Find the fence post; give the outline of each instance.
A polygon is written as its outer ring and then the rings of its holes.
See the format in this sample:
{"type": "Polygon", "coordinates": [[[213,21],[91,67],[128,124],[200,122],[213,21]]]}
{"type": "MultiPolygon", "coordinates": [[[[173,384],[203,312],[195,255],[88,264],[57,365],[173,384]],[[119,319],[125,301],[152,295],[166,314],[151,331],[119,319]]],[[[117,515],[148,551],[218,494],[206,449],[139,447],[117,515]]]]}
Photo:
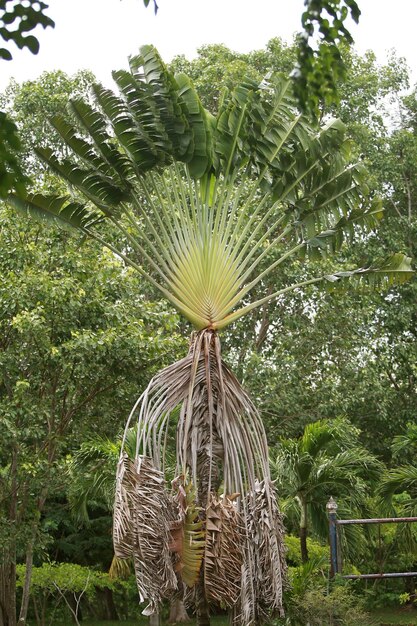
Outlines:
{"type": "Polygon", "coordinates": [[[326,506],[329,523],[329,532],[330,554],[330,577],[333,578],[338,573],[338,552],[337,529],[337,503],[331,496],[326,506]]]}

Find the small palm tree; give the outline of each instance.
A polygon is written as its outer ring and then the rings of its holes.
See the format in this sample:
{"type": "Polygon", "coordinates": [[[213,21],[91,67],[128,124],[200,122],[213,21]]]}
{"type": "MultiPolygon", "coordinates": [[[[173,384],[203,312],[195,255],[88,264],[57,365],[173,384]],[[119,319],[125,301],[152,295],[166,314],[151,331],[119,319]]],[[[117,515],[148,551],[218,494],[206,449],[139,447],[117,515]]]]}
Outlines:
{"type": "Polygon", "coordinates": [[[393,467],[385,472],[379,485],[378,492],[384,504],[392,509],[393,507],[393,498],[395,494],[407,494],[405,499],[402,503],[402,514],[408,516],[415,516],[417,511],[417,466],[414,462],[417,449],[417,424],[409,423],[404,434],[394,437],[392,444],[393,460],[402,460],[401,464],[393,467]]]}
{"type": "Polygon", "coordinates": [[[303,564],[308,561],[307,539],[309,522],[319,536],[327,536],[326,504],[330,496],[342,496],[354,506],[363,504],[367,488],[367,481],[376,480],[381,475],[382,467],[375,457],[359,444],[358,431],[345,419],[331,420],[321,420],[306,426],[300,439],[281,439],[278,444],[276,457],[272,462],[280,493],[289,501],[289,506],[295,505],[299,521],[301,555],[303,564]]]}
{"type": "Polygon", "coordinates": [[[183,74],[172,76],[152,46],[145,46],[130,62],[130,71],[113,72],[120,96],[97,84],[93,88],[93,103],[77,100],[69,103],[70,119],[55,117],[51,123],[64,142],[69,158],[61,158],[39,146],[36,154],[71,187],[71,196],[33,194],[9,199],[19,210],[79,231],[110,249],[169,300],[194,327],[188,356],[157,374],[136,404],[128,421],[138,420],[135,461],[122,453],[118,468],[114,532],[116,554],[134,558],[140,596],[150,601],[146,612],[156,611],[162,597],[183,592],[196,603],[200,623],[207,623],[207,601],[232,607],[236,624],[252,624],[264,618],[270,610],[282,612],[282,585],[285,572],[281,521],[270,476],[267,443],[262,421],[252,402],[222,359],[218,332],[256,308],[293,290],[320,283],[331,284],[345,278],[378,282],[406,278],[410,273],[409,260],[397,254],[380,264],[310,277],[304,270],[295,284],[279,284],[256,299],[250,296],[264,287],[264,279],[292,257],[323,256],[336,250],[360,228],[374,228],[382,215],[379,200],[370,198],[363,165],[349,163],[349,148],[341,122],[333,119],[319,128],[297,112],[289,81],[273,74],[259,84],[249,81],[225,92],[216,117],[204,109],[189,79],[183,74]],[[164,486],[164,451],[175,430],[177,478],[170,495],[164,486]]]}
{"type": "MultiPolygon", "coordinates": [[[[390,517],[415,517],[417,513],[417,466],[415,462],[415,457],[417,449],[417,424],[409,423],[404,434],[394,437],[391,448],[392,450],[394,463],[399,461],[400,465],[395,465],[384,472],[377,490],[381,503],[381,509],[385,510],[385,514],[390,517]]],[[[401,568],[404,568],[403,561],[408,561],[409,568],[413,570],[417,557],[417,548],[414,524],[406,523],[399,523],[395,525],[395,530],[390,549],[393,554],[400,555],[401,568]]]]}

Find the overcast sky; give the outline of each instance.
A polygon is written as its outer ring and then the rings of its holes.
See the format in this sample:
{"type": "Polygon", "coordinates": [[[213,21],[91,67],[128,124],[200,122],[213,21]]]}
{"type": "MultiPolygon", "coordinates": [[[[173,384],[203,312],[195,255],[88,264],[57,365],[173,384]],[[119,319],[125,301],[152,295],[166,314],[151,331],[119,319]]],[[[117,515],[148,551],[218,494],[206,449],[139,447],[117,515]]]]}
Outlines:
{"type": "MultiPolygon", "coordinates": [[[[80,69],[91,69],[100,80],[109,84],[112,70],[127,66],[126,60],[129,55],[137,52],[139,46],[149,43],[156,45],[165,60],[169,61],[174,55],[183,53],[190,58],[196,55],[196,49],[204,43],[223,43],[234,50],[243,52],[264,47],[269,39],[277,35],[289,43],[300,28],[300,18],[304,4],[304,0],[158,0],[159,10],[155,17],[151,4],[146,10],[142,0],[49,0],[47,13],[56,23],[55,29],[36,30],[40,44],[40,53],[35,57],[27,51],[12,50],[14,58],[11,62],[0,61],[0,90],[4,89],[12,75],[19,81],[36,78],[45,70],[61,69],[71,74],[80,69]]],[[[400,56],[405,56],[413,72],[413,80],[417,81],[417,47],[416,42],[417,0],[357,0],[362,12],[359,26],[352,25],[351,31],[356,41],[356,49],[361,53],[368,49],[374,50],[380,62],[385,62],[387,50],[395,48],[400,56]]]]}

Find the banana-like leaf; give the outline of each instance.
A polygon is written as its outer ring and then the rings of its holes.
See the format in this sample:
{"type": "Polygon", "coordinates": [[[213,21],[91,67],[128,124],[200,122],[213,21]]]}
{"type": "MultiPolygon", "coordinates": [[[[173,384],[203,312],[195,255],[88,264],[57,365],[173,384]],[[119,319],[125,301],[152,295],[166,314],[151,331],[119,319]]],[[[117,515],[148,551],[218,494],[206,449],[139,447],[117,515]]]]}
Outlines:
{"type": "Polygon", "coordinates": [[[97,206],[101,208],[103,212],[111,213],[114,208],[119,206],[121,202],[129,200],[129,198],[124,189],[119,187],[109,178],[101,174],[95,169],[88,170],[82,169],[79,166],[68,160],[59,161],[50,149],[44,148],[37,148],[34,152],[48,165],[50,170],[62,177],[69,184],[76,188],[87,198],[97,206]]]}
{"type": "Polygon", "coordinates": [[[400,253],[396,253],[388,257],[382,262],[376,265],[371,266],[348,271],[337,272],[331,275],[327,275],[325,279],[333,283],[346,279],[356,283],[363,283],[378,287],[382,285],[391,285],[405,282],[411,278],[414,274],[411,264],[411,258],[400,253]]]}
{"type": "Polygon", "coordinates": [[[209,121],[209,115],[203,108],[196,92],[189,78],[184,74],[177,74],[175,78],[179,89],[178,94],[183,101],[187,111],[187,116],[193,136],[193,149],[192,158],[187,162],[190,175],[194,178],[200,179],[208,170],[212,162],[212,142],[211,131],[209,121]]]}
{"type": "Polygon", "coordinates": [[[154,139],[154,145],[165,153],[165,157],[171,157],[175,160],[190,163],[193,159],[196,146],[193,136],[193,131],[188,109],[184,100],[179,93],[179,87],[174,77],[167,69],[154,47],[150,46],[142,46],[140,54],[130,59],[130,66],[131,72],[137,84],[141,84],[142,102],[136,107],[137,117],[140,125],[145,128],[154,139]],[[146,112],[139,109],[144,103],[146,107],[146,112]],[[147,92],[144,98],[144,88],[147,92]]]}
{"type": "Polygon", "coordinates": [[[50,222],[55,223],[68,230],[84,231],[99,220],[100,216],[92,211],[85,205],[73,201],[67,196],[63,197],[59,196],[46,196],[42,194],[29,194],[25,196],[9,195],[8,202],[22,214],[28,214],[39,221],[50,222]]]}
{"type": "Polygon", "coordinates": [[[292,284],[251,302],[250,295],[282,263],[288,263],[296,255],[315,258],[337,251],[358,233],[375,228],[383,212],[379,201],[370,197],[364,165],[350,163],[350,143],[344,138],[345,126],[338,120],[330,120],[319,129],[297,112],[290,81],[274,74],[259,83],[249,80],[225,92],[216,117],[205,111],[189,78],[182,74],[174,76],[166,67],[154,47],[145,45],[130,61],[130,71],[113,72],[119,95],[97,84],[93,89],[94,105],[77,99],[70,103],[70,112],[75,123],[56,116],[51,122],[69,148],[70,157],[62,160],[41,146],[36,153],[83,198],[98,209],[89,222],[87,208],[77,202],[56,208],[56,201],[46,198],[30,210],[39,217],[43,209],[48,218],[80,228],[85,233],[105,244],[156,286],[197,329],[222,329],[241,316],[288,291],[325,280],[364,279],[377,286],[408,278],[412,274],[403,256],[402,268],[395,269],[390,262],[292,284]],[[99,216],[107,216],[120,231],[121,241],[118,247],[102,238],[99,216]],[[279,257],[271,253],[275,249],[284,250],[279,257]]]}
{"type": "MultiPolygon", "coordinates": [[[[79,125],[81,130],[85,132],[102,158],[119,176],[120,180],[127,180],[134,175],[134,170],[130,161],[118,148],[114,143],[114,139],[108,132],[108,122],[102,113],[88,103],[80,99],[74,99],[69,102],[68,109],[70,114],[79,125]]],[[[64,133],[59,129],[61,136],[65,140],[64,133]]],[[[78,156],[78,150],[74,151],[78,156]]],[[[67,145],[71,146],[71,142],[67,145]]]]}
{"type": "Polygon", "coordinates": [[[176,492],[174,498],[178,511],[178,519],[171,523],[171,537],[170,550],[176,554],[175,572],[178,572],[182,580],[188,587],[192,587],[197,583],[204,555],[205,539],[204,523],[200,515],[201,508],[196,505],[196,493],[192,483],[180,476],[174,482],[176,492]]]}

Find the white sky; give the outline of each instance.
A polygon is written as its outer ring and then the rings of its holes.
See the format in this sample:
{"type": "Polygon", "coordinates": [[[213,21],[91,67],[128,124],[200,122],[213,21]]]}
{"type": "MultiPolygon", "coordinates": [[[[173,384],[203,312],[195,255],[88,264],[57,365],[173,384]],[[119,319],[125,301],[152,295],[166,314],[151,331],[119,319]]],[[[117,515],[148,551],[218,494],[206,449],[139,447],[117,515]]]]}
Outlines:
{"type": "MultiPolygon", "coordinates": [[[[268,40],[277,35],[290,43],[295,32],[300,30],[300,19],[304,4],[303,0],[158,0],[159,8],[157,16],[153,13],[152,1],[146,10],[142,0],[49,0],[48,14],[56,23],[55,29],[38,29],[36,33],[40,42],[40,53],[34,57],[26,50],[12,49],[13,61],[0,61],[0,90],[4,89],[13,75],[18,81],[34,79],[46,70],[61,69],[71,74],[80,69],[91,69],[100,80],[109,84],[112,70],[127,66],[127,56],[136,53],[140,45],[151,43],[157,47],[165,61],[169,61],[174,55],[183,53],[189,58],[195,57],[198,46],[207,43],[223,43],[235,51],[243,52],[264,47],[268,40]]],[[[396,0],[394,13],[392,0],[357,0],[362,12],[359,25],[351,27],[358,51],[362,53],[368,49],[374,50],[380,62],[385,62],[387,49],[395,48],[400,56],[405,56],[413,73],[413,81],[417,80],[417,0],[396,0]]]]}

